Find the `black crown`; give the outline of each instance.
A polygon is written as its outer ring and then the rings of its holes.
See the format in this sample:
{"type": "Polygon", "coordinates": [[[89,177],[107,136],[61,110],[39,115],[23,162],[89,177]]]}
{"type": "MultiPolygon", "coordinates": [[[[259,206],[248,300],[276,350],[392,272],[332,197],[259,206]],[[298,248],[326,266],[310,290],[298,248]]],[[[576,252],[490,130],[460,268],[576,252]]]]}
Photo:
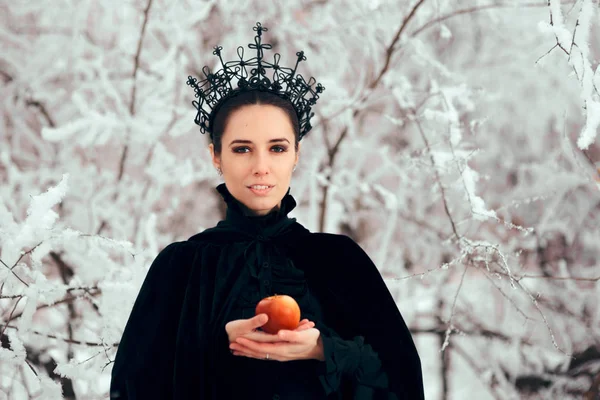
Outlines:
{"type": "Polygon", "coordinates": [[[292,68],[283,67],[279,65],[281,55],[275,52],[273,64],[263,60],[263,50],[272,48],[271,44],[261,42],[262,32],[269,30],[258,22],[252,29],[257,32],[254,43],[248,44],[249,49],[256,50],[256,56],[248,60],[244,60],[244,47],[240,46],[237,49],[239,60],[224,62],[221,56],[222,46],[215,46],[213,54],[219,57],[223,68],[215,73],[211,72],[208,66],[204,66],[202,71],[206,78],[199,81],[195,78],[188,76],[187,84],[193,87],[195,91],[195,97],[200,100],[191,102],[198,111],[194,121],[199,126],[202,134],[209,132],[212,140],[212,120],[219,107],[227,100],[245,91],[256,90],[271,92],[291,102],[296,112],[300,127],[299,140],[311,130],[310,118],[315,114],[311,112],[311,107],[316,104],[320,94],[326,89],[319,83],[312,89],[316,81],[312,76],[307,83],[301,75],[295,76],[299,63],[306,60],[304,52],[300,51],[296,53],[297,57],[296,65],[292,68]],[[267,77],[267,69],[272,70],[272,78],[267,77]],[[233,80],[237,80],[237,87],[231,84],[233,80]],[[205,105],[211,110],[206,110],[205,105]]]}

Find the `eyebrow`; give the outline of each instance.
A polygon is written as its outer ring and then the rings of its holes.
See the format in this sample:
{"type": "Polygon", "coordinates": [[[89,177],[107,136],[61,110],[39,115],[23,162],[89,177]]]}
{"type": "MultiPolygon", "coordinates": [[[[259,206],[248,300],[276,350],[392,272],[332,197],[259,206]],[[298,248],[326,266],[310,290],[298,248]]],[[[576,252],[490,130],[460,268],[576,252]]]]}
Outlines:
{"type": "MultiPolygon", "coordinates": [[[[233,146],[232,145],[237,143],[246,144],[250,144],[254,143],[250,140],[248,140],[236,139],[231,142],[229,146],[233,146]]],[[[272,139],[267,143],[281,142],[285,141],[289,143],[290,143],[288,139],[284,138],[275,138],[277,139],[272,139]]]]}

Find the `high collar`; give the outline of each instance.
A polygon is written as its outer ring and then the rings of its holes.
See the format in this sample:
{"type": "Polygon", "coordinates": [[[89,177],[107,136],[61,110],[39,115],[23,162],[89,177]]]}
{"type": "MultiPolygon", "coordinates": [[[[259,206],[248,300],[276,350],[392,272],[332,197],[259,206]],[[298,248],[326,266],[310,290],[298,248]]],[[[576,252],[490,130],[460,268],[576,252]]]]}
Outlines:
{"type": "Polygon", "coordinates": [[[274,236],[291,223],[296,221],[295,219],[287,217],[287,214],[293,210],[297,204],[290,192],[290,187],[282,199],[280,207],[263,216],[252,216],[244,214],[244,208],[240,202],[231,194],[223,182],[215,188],[223,198],[227,205],[227,210],[225,220],[218,223],[217,227],[225,227],[234,228],[239,231],[255,236],[271,237],[274,236]]]}

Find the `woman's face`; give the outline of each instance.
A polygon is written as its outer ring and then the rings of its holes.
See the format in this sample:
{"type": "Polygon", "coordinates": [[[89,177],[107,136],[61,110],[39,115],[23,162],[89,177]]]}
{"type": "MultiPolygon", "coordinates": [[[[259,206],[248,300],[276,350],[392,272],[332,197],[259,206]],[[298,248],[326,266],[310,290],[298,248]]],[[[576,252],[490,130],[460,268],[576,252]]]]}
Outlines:
{"type": "Polygon", "coordinates": [[[270,105],[248,105],[236,110],[229,116],[222,138],[222,150],[220,156],[215,154],[213,143],[209,147],[214,167],[221,169],[226,186],[230,193],[247,208],[247,213],[253,215],[265,215],[275,208],[279,208],[282,199],[289,188],[293,169],[299,158],[299,151],[295,152],[294,141],[295,137],[291,122],[286,112],[278,107],[270,105]],[[253,185],[268,185],[269,189],[252,188],[253,185]]]}

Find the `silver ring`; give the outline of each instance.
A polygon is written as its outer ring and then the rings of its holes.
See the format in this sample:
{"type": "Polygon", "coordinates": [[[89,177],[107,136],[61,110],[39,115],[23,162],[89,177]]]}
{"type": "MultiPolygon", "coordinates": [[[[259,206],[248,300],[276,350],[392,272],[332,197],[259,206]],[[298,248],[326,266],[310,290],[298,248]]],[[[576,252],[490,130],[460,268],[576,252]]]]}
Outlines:
{"type": "Polygon", "coordinates": [[[266,356],[266,360],[269,360],[269,355],[267,352],[266,356]]]}

